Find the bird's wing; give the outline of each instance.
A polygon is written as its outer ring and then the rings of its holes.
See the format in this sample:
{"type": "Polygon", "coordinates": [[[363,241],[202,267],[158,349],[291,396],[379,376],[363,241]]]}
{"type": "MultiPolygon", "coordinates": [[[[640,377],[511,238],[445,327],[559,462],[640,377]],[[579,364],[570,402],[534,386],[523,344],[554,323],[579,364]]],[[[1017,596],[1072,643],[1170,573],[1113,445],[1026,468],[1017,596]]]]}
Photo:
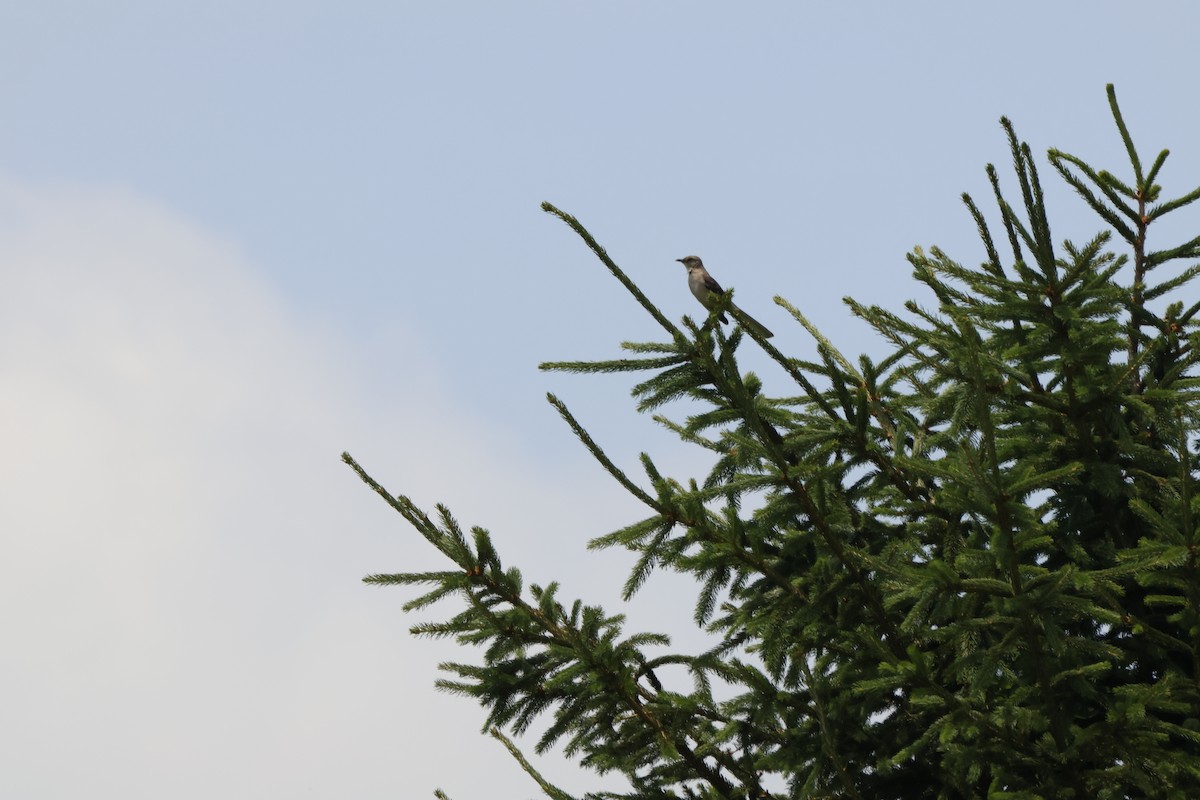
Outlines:
{"type": "Polygon", "coordinates": [[[724,293],[722,288],[716,280],[706,273],[703,280],[705,288],[714,293],[720,295],[724,293]]]}

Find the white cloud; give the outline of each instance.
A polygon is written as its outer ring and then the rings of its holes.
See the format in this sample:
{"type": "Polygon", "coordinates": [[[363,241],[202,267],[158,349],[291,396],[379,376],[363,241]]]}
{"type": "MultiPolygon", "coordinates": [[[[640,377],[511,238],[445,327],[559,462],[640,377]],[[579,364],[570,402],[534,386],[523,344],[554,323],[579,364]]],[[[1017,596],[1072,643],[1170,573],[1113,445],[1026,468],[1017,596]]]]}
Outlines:
{"type": "MultiPolygon", "coordinates": [[[[292,316],[236,248],[148,200],[114,189],[30,187],[0,178],[0,499],[0,682],[7,688],[0,737],[0,794],[7,797],[260,797],[427,796],[436,785],[463,796],[490,796],[498,780],[528,789],[525,777],[498,746],[472,736],[483,718],[478,708],[432,690],[437,660],[472,658],[448,644],[413,641],[398,607],[409,595],[364,588],[357,579],[368,572],[440,566],[436,555],[336,460],[340,449],[362,447],[384,463],[377,472],[423,499],[467,503],[467,517],[499,503],[501,519],[523,520],[541,479],[513,460],[502,434],[486,434],[437,393],[437,375],[423,373],[410,336],[407,364],[421,391],[395,391],[374,404],[361,358],[316,323],[292,316]]],[[[581,492],[550,491],[550,517],[585,506],[581,492]]],[[[580,553],[581,541],[543,545],[552,556],[565,547],[580,553]]],[[[621,512],[606,506],[594,518],[621,512]]]]}

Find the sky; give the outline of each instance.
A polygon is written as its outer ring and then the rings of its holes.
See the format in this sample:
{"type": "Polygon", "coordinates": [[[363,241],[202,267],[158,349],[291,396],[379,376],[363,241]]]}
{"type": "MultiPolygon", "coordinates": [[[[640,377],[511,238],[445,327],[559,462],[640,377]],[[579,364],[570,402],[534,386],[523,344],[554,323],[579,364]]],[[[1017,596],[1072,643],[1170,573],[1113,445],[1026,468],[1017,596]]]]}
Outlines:
{"type": "MultiPolygon", "coordinates": [[[[635,472],[641,450],[678,480],[704,475],[707,460],[633,409],[631,376],[579,377],[538,371],[540,361],[617,357],[621,341],[657,341],[663,333],[568,228],[539,209],[545,200],[576,216],[669,318],[701,317],[676,258],[696,253],[790,355],[809,357],[814,343],[770,298],[788,298],[849,355],[883,347],[841,304],[844,296],[893,308],[921,295],[904,257],[916,245],[938,245],[963,264],[984,258],[959,194],[968,190],[990,211],[984,164],[1009,164],[999,118],[1007,114],[1038,155],[1055,146],[1128,176],[1103,89],[1112,81],[1143,158],[1173,148],[1161,180],[1169,194],[1200,184],[1194,43],[1200,12],[1192,2],[968,3],[458,2],[89,2],[0,0],[0,674],[0,796],[17,798],[430,797],[437,786],[456,799],[535,796],[538,792],[499,744],[482,734],[483,711],[433,688],[439,661],[475,659],[475,653],[407,633],[437,610],[405,615],[406,589],[363,586],[364,574],[443,568],[438,555],[338,460],[346,449],[382,484],[426,507],[445,501],[465,524],[488,527],[503,558],[533,582],[563,581],[563,594],[628,612],[630,630],[658,630],[691,642],[689,586],[663,575],[622,610],[618,592],[632,561],[625,553],[588,553],[586,543],[645,514],[591,459],[544,399],[557,393],[618,463],[635,472]]],[[[1100,227],[1041,160],[1057,238],[1089,239],[1100,227]]],[[[622,786],[548,754],[533,761],[570,792],[622,786]]],[[[780,395],[793,391],[769,361],[747,349],[742,361],[780,395]]]]}

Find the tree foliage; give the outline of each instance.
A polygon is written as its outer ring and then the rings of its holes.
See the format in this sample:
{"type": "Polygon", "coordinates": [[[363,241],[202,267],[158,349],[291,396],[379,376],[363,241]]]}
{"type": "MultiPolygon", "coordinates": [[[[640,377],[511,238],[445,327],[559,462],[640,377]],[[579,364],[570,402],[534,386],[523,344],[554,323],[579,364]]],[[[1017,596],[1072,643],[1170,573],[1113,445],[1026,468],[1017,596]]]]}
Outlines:
{"type": "Polygon", "coordinates": [[[358,474],[453,563],[445,571],[368,576],[369,583],[426,586],[405,608],[422,609],[451,594],[466,599],[462,612],[412,630],[482,648],[482,664],[448,663],[440,688],[472,697],[487,709],[487,723],[553,799],[571,796],[541,779],[502,731],[522,733],[538,718],[548,722],[536,748],[559,746],[589,768],[624,775],[629,789],[609,798],[1103,798],[1200,796],[1200,567],[1197,560],[1197,320],[1200,304],[1183,300],[1199,269],[1200,239],[1153,245],[1149,233],[1160,218],[1200,198],[1200,188],[1169,200],[1157,182],[1167,150],[1144,168],[1109,86],[1109,103],[1133,170],[1124,180],[1063,151],[1049,150],[1048,163],[1098,216],[1104,228],[1086,243],[1054,242],[1036,159],[1003,119],[1018,192],[1005,194],[995,167],[986,168],[997,209],[989,220],[972,197],[962,196],[984,247],[985,261],[969,268],[936,248],[911,252],[908,260],[930,299],[894,310],[846,302],[890,344],[885,359],[847,358],[786,301],[775,298],[817,341],[815,362],[792,358],[738,325],[727,337],[714,318],[675,325],[660,312],[573,217],[549,205],[544,208],[573,228],[667,333],[663,342],[626,344],[623,360],[544,364],[550,371],[646,373],[632,391],[643,413],[683,399],[692,413],[681,421],[655,417],[684,440],[709,451],[715,464],[700,481],[665,477],[643,453],[644,480],[620,471],[559,399],[549,400],[604,468],[649,509],[647,517],[593,542],[637,555],[624,591],[631,596],[660,568],[685,573],[698,584],[693,615],[720,643],[707,653],[676,653],[662,635],[627,632],[622,617],[562,596],[558,584],[524,586],[519,570],[505,567],[486,530],[464,531],[443,506],[432,515],[383,489],[346,455],[358,474]],[[757,375],[740,371],[736,353],[747,343],[763,349],[794,386],[791,396],[769,396],[757,375]],[[692,679],[687,689],[663,676],[683,671],[692,679]]]}

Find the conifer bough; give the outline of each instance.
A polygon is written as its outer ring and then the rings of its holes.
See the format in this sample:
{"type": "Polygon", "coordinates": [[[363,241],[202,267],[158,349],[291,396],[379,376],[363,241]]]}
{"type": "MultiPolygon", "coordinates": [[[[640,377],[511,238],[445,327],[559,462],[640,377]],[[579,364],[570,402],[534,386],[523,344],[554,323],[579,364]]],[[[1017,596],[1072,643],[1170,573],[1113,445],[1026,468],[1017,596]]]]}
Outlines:
{"type": "Polygon", "coordinates": [[[784,299],[775,300],[817,340],[818,361],[790,358],[760,337],[755,341],[780,367],[773,392],[736,362],[743,332],[669,321],[574,217],[546,203],[543,208],[569,225],[667,333],[662,342],[625,343],[626,359],[543,364],[544,369],[583,373],[644,372],[633,392],[639,412],[689,400],[689,417],[656,419],[715,461],[707,475],[684,482],[667,477],[642,453],[643,478],[626,474],[555,396],[549,400],[602,467],[648,508],[645,517],[590,544],[627,549],[635,558],[624,593],[636,593],[657,569],[685,573],[697,582],[694,617],[719,643],[708,652],[680,652],[661,634],[629,632],[622,616],[561,596],[558,584],[524,586],[519,570],[505,567],[487,531],[464,531],[444,506],[431,515],[379,486],[347,453],[345,461],[454,565],[443,571],[368,576],[367,583],[426,586],[405,608],[422,609],[451,594],[466,600],[459,614],[411,629],[482,648],[481,663],[449,663],[439,688],[473,697],[487,710],[487,725],[551,799],[574,796],[546,781],[507,735],[542,721],[536,751],[559,746],[586,767],[616,776],[610,798],[1067,798],[1200,797],[1200,566],[1197,562],[1197,311],[1191,283],[1199,270],[1200,240],[1158,242],[1154,223],[1200,198],[1200,188],[1172,197],[1157,183],[1167,150],[1144,166],[1109,86],[1108,100],[1130,167],[1109,172],[1056,149],[1048,163],[1098,217],[1098,233],[1086,243],[1054,242],[1036,159],[1004,118],[1017,191],[1005,194],[996,168],[986,167],[997,208],[988,219],[971,196],[962,197],[981,239],[984,262],[967,267],[936,248],[909,254],[914,276],[933,297],[892,310],[846,302],[892,346],[882,361],[847,358],[784,299]]]}

